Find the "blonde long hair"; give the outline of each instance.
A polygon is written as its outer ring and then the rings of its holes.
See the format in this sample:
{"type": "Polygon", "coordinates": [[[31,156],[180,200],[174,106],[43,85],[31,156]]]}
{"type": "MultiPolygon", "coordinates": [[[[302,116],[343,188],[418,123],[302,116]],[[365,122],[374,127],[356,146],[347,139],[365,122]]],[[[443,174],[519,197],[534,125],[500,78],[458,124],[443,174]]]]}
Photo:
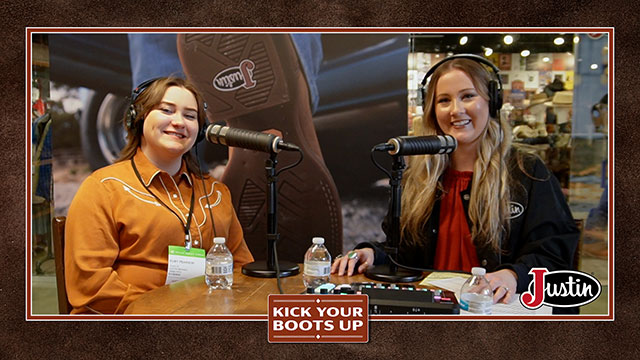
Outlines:
{"type": "MultiPolygon", "coordinates": [[[[510,195],[509,186],[510,178],[506,163],[511,143],[509,136],[503,134],[510,133],[508,123],[490,117],[479,144],[473,170],[471,193],[468,215],[472,225],[470,230],[473,241],[476,246],[490,245],[496,252],[500,251],[501,238],[509,231],[508,223],[510,195]]],[[[402,241],[413,243],[424,241],[423,226],[432,214],[437,194],[443,190],[441,176],[450,164],[449,155],[411,156],[408,161],[408,167],[403,180],[403,194],[401,224],[402,241]]],[[[435,114],[435,86],[442,75],[454,69],[461,70],[470,77],[480,96],[489,101],[488,84],[494,75],[478,62],[467,59],[453,59],[439,66],[432,76],[426,91],[423,120],[415,125],[415,135],[443,135],[442,131],[438,125],[435,114]]]]}
{"type": "MultiPolygon", "coordinates": [[[[167,89],[174,86],[183,88],[191,92],[194,96],[198,105],[198,118],[199,130],[205,126],[206,118],[204,108],[204,102],[202,97],[194,85],[187,80],[175,77],[164,77],[156,80],[140,93],[133,104],[136,111],[136,118],[132,121],[131,128],[127,128],[127,143],[121,152],[119,157],[116,162],[132,159],[141,143],[143,134],[142,129],[142,124],[147,115],[157,106],[161,103],[167,89]]],[[[199,176],[200,170],[197,161],[191,150],[182,155],[186,163],[188,169],[192,175],[199,176]]],[[[128,116],[128,111],[123,121],[125,123],[128,116]]]]}

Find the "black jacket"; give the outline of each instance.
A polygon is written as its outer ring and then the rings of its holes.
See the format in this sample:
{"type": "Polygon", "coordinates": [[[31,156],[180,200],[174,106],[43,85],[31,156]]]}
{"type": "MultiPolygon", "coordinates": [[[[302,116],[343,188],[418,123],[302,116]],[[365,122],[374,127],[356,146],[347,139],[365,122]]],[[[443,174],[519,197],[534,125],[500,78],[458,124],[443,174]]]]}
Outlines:
{"type": "MultiPolygon", "coordinates": [[[[544,267],[551,271],[574,268],[573,260],[579,237],[579,233],[557,180],[537,156],[520,153],[513,151],[508,164],[513,182],[511,188],[511,216],[510,231],[508,237],[502,241],[503,254],[499,255],[489,246],[476,246],[476,250],[481,266],[491,272],[506,268],[515,271],[518,277],[517,286],[517,293],[525,292],[532,278],[528,273],[532,267],[544,267]],[[519,155],[522,161],[526,174],[520,169],[517,160],[519,155]]],[[[423,227],[424,238],[416,245],[409,245],[403,241],[398,250],[398,262],[403,265],[429,269],[433,268],[435,252],[438,239],[440,201],[436,200],[431,216],[423,227]]],[[[355,248],[373,247],[375,251],[375,264],[387,263],[388,259],[383,249],[384,243],[361,243],[355,248]]],[[[460,193],[468,220],[468,209],[471,185],[460,193]]],[[[386,220],[382,227],[386,234],[386,220]]]]}

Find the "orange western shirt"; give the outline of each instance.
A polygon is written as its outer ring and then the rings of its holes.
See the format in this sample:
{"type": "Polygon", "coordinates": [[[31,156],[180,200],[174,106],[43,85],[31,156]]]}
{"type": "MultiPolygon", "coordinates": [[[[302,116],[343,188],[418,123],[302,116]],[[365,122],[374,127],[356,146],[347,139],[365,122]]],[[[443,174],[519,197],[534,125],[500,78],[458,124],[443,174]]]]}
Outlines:
{"type": "Polygon", "coordinates": [[[254,260],[243,238],[243,232],[233,207],[229,190],[225,185],[206,175],[204,190],[200,178],[189,174],[184,161],[177,175],[172,176],[154,166],[138,148],[134,160],[142,180],[157,197],[176,213],[170,211],[159,203],[153,195],[148,192],[137,177],[129,160],[116,163],[95,171],[82,183],[69,208],[65,231],[65,279],[69,301],[73,307],[72,313],[96,312],[103,313],[122,313],[131,302],[144,292],[164,285],[167,273],[169,245],[184,246],[185,236],[184,227],[175,214],[186,224],[191,202],[191,193],[195,191],[194,210],[190,227],[192,246],[208,250],[213,244],[214,234],[206,197],[208,196],[215,223],[216,236],[225,237],[227,246],[233,254],[234,266],[240,266],[254,260]]]}

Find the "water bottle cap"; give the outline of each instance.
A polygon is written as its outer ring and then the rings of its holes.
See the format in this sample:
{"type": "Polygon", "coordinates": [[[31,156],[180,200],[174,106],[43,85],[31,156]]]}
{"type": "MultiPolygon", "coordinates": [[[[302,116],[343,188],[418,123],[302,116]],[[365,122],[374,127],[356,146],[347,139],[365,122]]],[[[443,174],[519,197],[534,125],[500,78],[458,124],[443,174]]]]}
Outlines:
{"type": "Polygon", "coordinates": [[[214,244],[224,244],[225,242],[225,238],[223,237],[215,237],[214,240],[214,244]]]}
{"type": "Polygon", "coordinates": [[[483,276],[486,274],[486,269],[481,267],[473,267],[471,271],[472,275],[483,276]]]}
{"type": "Polygon", "coordinates": [[[325,239],[322,237],[315,237],[313,238],[312,239],[312,243],[315,244],[324,244],[325,239]]]}

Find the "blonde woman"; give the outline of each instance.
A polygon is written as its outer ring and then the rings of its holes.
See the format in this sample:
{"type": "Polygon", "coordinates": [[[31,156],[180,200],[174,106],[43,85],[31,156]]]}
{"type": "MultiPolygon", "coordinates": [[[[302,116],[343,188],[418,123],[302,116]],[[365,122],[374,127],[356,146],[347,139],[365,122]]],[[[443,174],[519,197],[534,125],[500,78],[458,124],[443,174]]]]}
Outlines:
{"type": "MultiPolygon", "coordinates": [[[[508,125],[500,122],[498,114],[501,103],[501,93],[495,73],[487,69],[488,61],[472,55],[450,57],[437,64],[426,74],[430,79],[424,99],[425,115],[420,126],[416,126],[417,135],[449,134],[455,137],[458,143],[457,149],[449,155],[410,156],[403,181],[401,225],[401,238],[397,262],[403,265],[430,269],[468,271],[475,266],[485,267],[494,293],[494,302],[512,303],[518,293],[525,291],[531,279],[527,272],[534,267],[545,267],[551,270],[570,269],[579,234],[558,182],[538,157],[520,153],[511,148],[508,125]]],[[[364,272],[369,266],[389,261],[380,243],[361,243],[346,257],[341,257],[334,262],[332,272],[341,275],[364,272]]]]}

